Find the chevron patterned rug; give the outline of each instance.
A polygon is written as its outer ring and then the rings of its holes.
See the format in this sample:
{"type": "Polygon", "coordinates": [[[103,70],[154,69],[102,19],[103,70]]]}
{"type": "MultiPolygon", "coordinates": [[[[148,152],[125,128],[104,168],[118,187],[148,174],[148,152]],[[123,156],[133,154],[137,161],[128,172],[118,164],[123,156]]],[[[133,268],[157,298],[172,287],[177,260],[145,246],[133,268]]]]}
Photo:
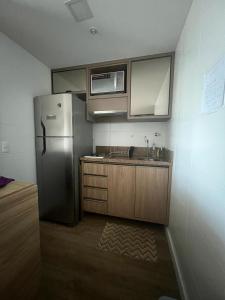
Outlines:
{"type": "Polygon", "coordinates": [[[130,257],[136,259],[144,260],[150,262],[157,262],[157,247],[154,232],[148,228],[140,226],[127,225],[112,223],[107,223],[104,229],[100,240],[98,244],[98,248],[102,250],[112,252],[116,254],[125,255],[130,257]]]}

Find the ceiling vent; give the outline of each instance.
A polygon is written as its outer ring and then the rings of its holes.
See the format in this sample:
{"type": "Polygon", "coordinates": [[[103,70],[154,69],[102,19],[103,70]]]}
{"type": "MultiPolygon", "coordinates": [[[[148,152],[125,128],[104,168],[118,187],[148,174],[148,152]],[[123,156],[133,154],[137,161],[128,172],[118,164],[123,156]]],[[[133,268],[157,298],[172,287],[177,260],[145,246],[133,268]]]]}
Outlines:
{"type": "Polygon", "coordinates": [[[68,0],[70,1],[66,1],[65,4],[77,22],[79,22],[92,18],[93,16],[92,12],[87,1],[88,0],[68,0]]]}

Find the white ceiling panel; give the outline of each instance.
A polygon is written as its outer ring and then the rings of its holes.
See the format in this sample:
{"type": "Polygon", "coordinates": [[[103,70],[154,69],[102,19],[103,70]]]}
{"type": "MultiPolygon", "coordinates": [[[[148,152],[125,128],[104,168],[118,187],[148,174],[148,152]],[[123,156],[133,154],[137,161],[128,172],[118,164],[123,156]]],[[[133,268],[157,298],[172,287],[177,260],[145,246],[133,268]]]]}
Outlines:
{"type": "Polygon", "coordinates": [[[87,0],[94,17],[85,21],[80,22],[76,22],[68,9],[65,5],[63,0],[0,0],[0,30],[11,38],[48,66],[52,68],[90,63],[107,60],[172,51],[174,50],[191,4],[192,0],[87,0]],[[95,35],[91,35],[89,30],[92,26],[96,27],[99,32],[95,35]]]}

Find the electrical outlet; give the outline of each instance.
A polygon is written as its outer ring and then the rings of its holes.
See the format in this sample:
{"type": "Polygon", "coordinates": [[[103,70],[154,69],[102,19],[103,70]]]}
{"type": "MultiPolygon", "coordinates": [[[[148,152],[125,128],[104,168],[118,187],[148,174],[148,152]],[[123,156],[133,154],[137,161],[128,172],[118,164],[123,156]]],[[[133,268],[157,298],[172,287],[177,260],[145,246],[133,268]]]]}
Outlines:
{"type": "Polygon", "coordinates": [[[9,142],[7,141],[2,141],[1,144],[1,152],[4,153],[9,153],[9,142]]]}

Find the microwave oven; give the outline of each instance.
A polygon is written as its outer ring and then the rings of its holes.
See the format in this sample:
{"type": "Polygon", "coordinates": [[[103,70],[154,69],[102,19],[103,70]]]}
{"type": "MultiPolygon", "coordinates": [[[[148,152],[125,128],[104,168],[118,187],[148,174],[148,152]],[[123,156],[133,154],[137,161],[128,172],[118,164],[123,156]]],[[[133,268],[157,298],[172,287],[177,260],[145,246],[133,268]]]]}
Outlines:
{"type": "Polygon", "coordinates": [[[91,76],[91,95],[101,94],[116,93],[121,93],[125,92],[125,71],[117,71],[115,72],[109,72],[105,73],[93,74],[91,76]]]}

